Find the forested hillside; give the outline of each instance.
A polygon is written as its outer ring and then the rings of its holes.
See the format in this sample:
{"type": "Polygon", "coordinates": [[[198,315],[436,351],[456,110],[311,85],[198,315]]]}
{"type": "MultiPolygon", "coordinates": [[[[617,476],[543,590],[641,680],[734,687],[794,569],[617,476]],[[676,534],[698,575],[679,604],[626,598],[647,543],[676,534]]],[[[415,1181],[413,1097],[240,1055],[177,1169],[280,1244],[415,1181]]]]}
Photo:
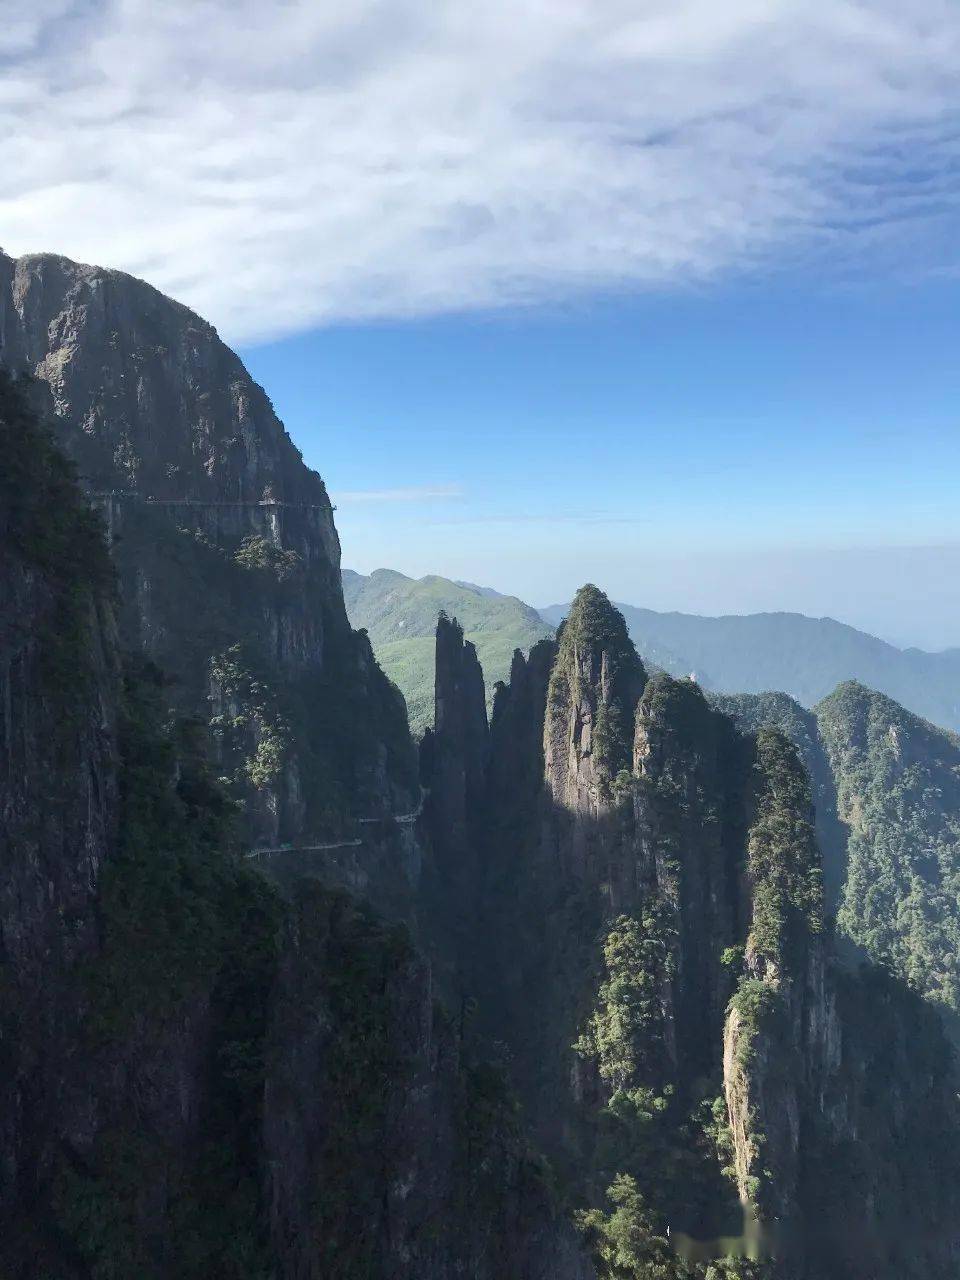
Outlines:
{"type": "MultiPolygon", "coordinates": [[[[635,644],[643,655],[677,654],[678,663],[660,659],[659,664],[674,674],[694,674],[701,686],[718,692],[735,694],[782,691],[811,708],[843,681],[856,680],[890,696],[915,713],[949,729],[960,729],[960,649],[931,654],[918,649],[902,649],[829,618],[814,618],[792,612],[706,617],[680,613],[666,613],[620,604],[635,644]]],[[[559,605],[539,610],[544,618],[557,625],[568,607],[559,605]]]]}
{"type": "Polygon", "coordinates": [[[838,913],[838,926],[869,955],[906,979],[911,986],[960,1015],[960,740],[913,715],[887,697],[850,682],[818,704],[815,715],[836,782],[839,815],[849,829],[847,880],[838,913]]]}
{"type": "Polygon", "coordinates": [[[711,696],[712,701],[752,732],[767,724],[781,729],[798,747],[813,781],[831,912],[836,913],[839,934],[946,1012],[955,1033],[960,1012],[960,739],[910,713],[887,696],[847,681],[809,712],[784,695],[711,696]]]}
{"type": "MultiPolygon", "coordinates": [[[[783,692],[809,709],[845,681],[856,680],[893,698],[908,709],[945,728],[960,729],[960,651],[929,653],[916,649],[901,650],[873,636],[830,619],[787,613],[716,617],[667,613],[621,605],[631,638],[648,666],[679,677],[692,675],[704,689],[729,694],[783,692]]],[[[497,680],[506,680],[514,647],[526,652],[538,639],[550,636],[569,608],[561,604],[536,611],[515,598],[487,589],[431,575],[418,581],[384,568],[368,576],[343,571],[344,597],[352,625],[366,629],[380,664],[406,696],[412,727],[419,733],[433,721],[432,686],[433,675],[432,632],[439,610],[459,619],[485,670],[489,709],[497,680]]]]}

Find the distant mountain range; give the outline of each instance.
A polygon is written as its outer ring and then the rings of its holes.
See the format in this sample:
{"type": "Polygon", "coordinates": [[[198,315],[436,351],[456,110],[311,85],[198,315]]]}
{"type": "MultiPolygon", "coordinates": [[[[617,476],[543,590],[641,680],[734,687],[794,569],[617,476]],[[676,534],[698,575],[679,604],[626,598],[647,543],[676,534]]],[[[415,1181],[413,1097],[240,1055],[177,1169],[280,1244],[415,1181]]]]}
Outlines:
{"type": "MultiPolygon", "coordinates": [[[[856,680],[893,698],[910,710],[943,727],[960,730],[960,648],[933,653],[914,648],[902,649],[833,619],[783,612],[709,617],[672,612],[665,613],[618,603],[641,657],[675,675],[692,674],[703,687],[721,693],[785,692],[806,707],[814,706],[844,681],[856,680]]],[[[557,626],[569,606],[556,605],[539,610],[542,617],[557,626]]]]}
{"type": "Polygon", "coordinates": [[[381,667],[405,695],[412,731],[420,733],[433,722],[435,629],[440,610],[459,621],[466,639],[474,644],[486,678],[489,708],[496,682],[508,679],[513,652],[518,648],[526,652],[537,641],[553,634],[554,630],[531,606],[493,590],[432,575],[416,580],[390,569],[379,569],[366,576],[345,568],[342,575],[345,604],[352,627],[366,629],[381,667]]]}
{"type": "MultiPolygon", "coordinates": [[[[806,707],[812,707],[846,680],[856,680],[891,697],[910,710],[943,727],[960,731],[960,648],[934,653],[914,648],[902,649],[833,619],[784,612],[708,617],[675,612],[663,613],[618,602],[636,647],[647,665],[675,675],[693,675],[704,688],[719,693],[785,692],[806,707]]],[[[552,634],[569,607],[560,603],[537,610],[516,598],[485,587],[431,575],[418,580],[384,568],[365,576],[346,569],[343,573],[344,597],[352,626],[366,628],[381,666],[406,696],[412,727],[419,732],[433,721],[433,632],[440,609],[459,620],[467,638],[474,643],[487,679],[488,702],[496,682],[507,678],[514,649],[528,650],[536,641],[552,634]]]]}

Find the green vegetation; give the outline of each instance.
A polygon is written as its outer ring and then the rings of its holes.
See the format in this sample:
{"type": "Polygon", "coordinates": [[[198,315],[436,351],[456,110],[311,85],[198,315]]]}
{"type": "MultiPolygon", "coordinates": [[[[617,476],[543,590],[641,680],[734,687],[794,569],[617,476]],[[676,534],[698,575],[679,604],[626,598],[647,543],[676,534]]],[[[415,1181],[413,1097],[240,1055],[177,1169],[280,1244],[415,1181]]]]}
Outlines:
{"type": "Polygon", "coordinates": [[[641,918],[621,916],[614,923],[604,942],[603,953],[606,977],[597,991],[597,1004],[575,1048],[580,1056],[596,1059],[600,1076],[616,1093],[631,1090],[662,1072],[664,1059],[662,990],[674,973],[673,949],[674,940],[668,911],[659,904],[652,904],[641,918]]]}
{"type": "Polygon", "coordinates": [[[849,826],[848,869],[837,926],[875,960],[906,980],[910,986],[955,1014],[960,1012],[960,741],[955,735],[938,729],[904,710],[890,699],[854,683],[846,683],[816,708],[819,727],[836,778],[839,812],[849,826]]]}
{"type": "MultiPolygon", "coordinates": [[[[642,1193],[635,1179],[625,1173],[617,1176],[607,1190],[606,1196],[613,1208],[609,1214],[598,1208],[578,1212],[576,1220],[593,1253],[600,1280],[761,1280],[771,1274],[768,1267],[741,1257],[718,1257],[706,1262],[687,1261],[676,1253],[664,1232],[658,1216],[642,1193]]],[[[738,1243],[733,1238],[716,1243],[731,1245],[738,1243]]]]}
{"type": "Polygon", "coordinates": [[[666,1237],[658,1232],[656,1216],[652,1213],[634,1178],[626,1174],[619,1174],[606,1192],[613,1209],[608,1216],[599,1209],[581,1211],[577,1216],[578,1227],[587,1237],[601,1270],[602,1280],[673,1280],[684,1273],[666,1237]]]}
{"type": "Polygon", "coordinates": [[[613,607],[604,593],[590,583],[578,591],[567,618],[557,633],[558,649],[548,688],[548,704],[555,719],[562,723],[572,703],[595,703],[591,749],[594,767],[602,790],[609,796],[616,789],[621,796],[625,795],[622,776],[631,770],[635,708],[647,676],[628,635],[622,615],[613,607]]]}
{"type": "Polygon", "coordinates": [[[785,693],[770,693],[731,695],[708,694],[711,705],[731,717],[744,732],[755,734],[762,728],[771,727],[780,730],[795,746],[809,777],[817,837],[822,856],[825,903],[830,914],[835,915],[846,877],[847,863],[847,831],[838,818],[836,785],[820,734],[816,716],[785,693]]]}
{"type": "Polygon", "coordinates": [[[279,711],[277,697],[268,680],[253,671],[258,662],[243,645],[237,644],[213,658],[210,665],[211,675],[216,687],[230,710],[211,719],[210,724],[214,734],[224,740],[225,755],[229,758],[252,748],[252,752],[243,759],[243,771],[249,783],[258,790],[274,785],[279,779],[290,743],[290,727],[279,711]]]}
{"type": "Polygon", "coordinates": [[[763,727],[756,736],[756,749],[759,796],[754,820],[748,835],[748,868],[751,881],[753,914],[746,952],[765,966],[768,973],[802,972],[802,962],[810,937],[823,930],[823,902],[821,861],[813,825],[809,781],[795,747],[777,730],[763,727]]]}
{"type": "MultiPolygon", "coordinates": [[[[694,674],[703,687],[732,694],[782,690],[810,708],[843,681],[855,679],[894,698],[913,711],[949,728],[960,730],[960,649],[931,654],[917,649],[902,650],[868,634],[828,618],[814,618],[792,613],[770,613],[708,617],[677,613],[663,613],[619,603],[633,640],[645,662],[679,676],[694,674]]],[[[570,606],[560,605],[541,610],[542,617],[557,626],[570,606]]]]}
{"type": "Polygon", "coordinates": [[[238,1280],[266,1275],[258,1156],[268,999],[274,979],[282,914],[279,899],[268,883],[229,852],[232,808],[208,774],[200,724],[164,724],[162,679],[154,667],[130,662],[126,675],[121,728],[121,802],[118,848],[102,872],[100,898],[101,952],[87,974],[89,1001],[86,1027],[92,1053],[125,1043],[135,1061],[163,1060],[165,1036],[177,1037],[208,1006],[212,1041],[209,1098],[197,1149],[186,1160],[169,1135],[136,1114],[133,1103],[99,1134],[93,1155],[82,1164],[65,1159],[60,1168],[54,1206],[57,1223],[96,1280],[176,1275],[198,1280],[212,1273],[238,1280]],[[169,1187],[171,1219],[158,1239],[144,1232],[142,1225],[153,1185],[169,1187]]]}
{"type": "Polygon", "coordinates": [[[243,568],[272,576],[280,582],[285,582],[295,577],[303,567],[302,558],[296,552],[278,547],[265,537],[258,535],[248,535],[242,539],[240,546],[234,557],[235,563],[243,568]]]}
{"type": "Polygon", "coordinates": [[[662,1231],[667,1220],[714,1226],[737,1221],[737,1208],[731,1184],[721,1178],[721,1160],[727,1160],[725,1108],[721,1098],[711,1103],[694,1088],[675,1058],[671,1005],[677,982],[676,953],[677,936],[672,911],[664,902],[651,901],[640,916],[622,916],[614,921],[603,945],[604,977],[598,986],[595,1005],[574,1048],[581,1059],[594,1064],[607,1102],[589,1119],[580,1175],[586,1171],[603,1186],[613,1176],[607,1195],[616,1206],[609,1218],[597,1207],[578,1215],[579,1226],[587,1233],[603,1277],[691,1276],[666,1245],[662,1231]]]}
{"type": "Polygon", "coordinates": [[[380,665],[405,695],[412,730],[418,734],[433,724],[434,670],[434,632],[441,609],[460,622],[466,639],[474,644],[485,675],[489,711],[496,683],[508,679],[514,650],[527,651],[539,640],[553,635],[553,629],[531,608],[516,599],[432,575],[416,581],[390,570],[378,570],[366,577],[344,569],[343,582],[345,603],[352,626],[366,629],[380,665]]]}
{"type": "MultiPolygon", "coordinates": [[[[0,539],[13,555],[41,576],[49,593],[50,607],[39,634],[29,638],[37,642],[44,692],[58,704],[59,731],[65,735],[86,698],[90,671],[90,629],[94,611],[104,599],[112,599],[114,575],[104,541],[102,523],[86,504],[77,486],[75,469],[58,448],[51,430],[36,417],[28,403],[29,381],[13,379],[0,369],[0,517],[0,539]]],[[[9,624],[15,627],[18,619],[10,617],[9,624]]]]}

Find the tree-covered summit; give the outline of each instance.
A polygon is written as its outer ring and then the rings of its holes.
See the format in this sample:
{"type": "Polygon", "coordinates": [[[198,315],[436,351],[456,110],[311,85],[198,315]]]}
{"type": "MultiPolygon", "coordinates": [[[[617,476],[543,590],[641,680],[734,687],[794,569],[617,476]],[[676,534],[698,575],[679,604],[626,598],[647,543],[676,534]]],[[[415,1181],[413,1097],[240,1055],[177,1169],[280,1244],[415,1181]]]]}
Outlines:
{"type": "Polygon", "coordinates": [[[579,589],[559,633],[561,661],[576,648],[581,651],[603,652],[637,671],[642,671],[642,665],[629,634],[623,615],[610,601],[604,592],[589,582],[579,589]]]}

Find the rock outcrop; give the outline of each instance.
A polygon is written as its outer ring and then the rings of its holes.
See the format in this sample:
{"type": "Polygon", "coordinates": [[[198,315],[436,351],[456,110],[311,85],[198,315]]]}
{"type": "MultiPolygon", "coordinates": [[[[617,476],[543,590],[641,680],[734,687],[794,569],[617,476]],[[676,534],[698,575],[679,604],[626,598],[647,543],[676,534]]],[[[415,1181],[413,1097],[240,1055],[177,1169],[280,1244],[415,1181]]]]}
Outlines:
{"type": "Polygon", "coordinates": [[[0,1036],[4,1069],[0,1101],[0,1271],[16,1278],[188,1280],[203,1277],[315,1280],[359,1274],[401,1280],[589,1280],[591,1269],[523,1132],[505,1084],[434,998],[431,968],[402,924],[385,922],[348,893],[302,876],[285,894],[234,848],[233,807],[209,771],[207,727],[197,717],[170,720],[165,683],[159,670],[122,646],[115,622],[117,590],[101,530],[52,440],[33,420],[18,389],[0,375],[0,443],[7,466],[0,479],[0,584],[5,605],[0,641],[0,849],[0,1036]]]}
{"type": "MultiPolygon", "coordinates": [[[[254,847],[323,844],[363,818],[410,812],[417,803],[416,767],[401,696],[380,673],[365,637],[353,634],[346,619],[339,576],[339,545],[327,492],[320,477],[306,467],[264,394],[209,324],[142,282],[125,275],[46,254],[13,260],[0,255],[0,364],[33,377],[35,404],[55,421],[61,445],[76,463],[84,486],[106,518],[120,575],[121,635],[126,646],[139,649],[171,675],[167,697],[176,713],[201,717],[213,728],[219,769],[243,807],[247,843],[254,847]]],[[[368,891],[376,892],[376,875],[366,875],[368,891]]]]}
{"type": "MultiPolygon", "coordinates": [[[[689,1258],[709,1259],[712,1249],[760,1250],[751,1274],[816,1280],[900,1275],[901,1255],[888,1220],[912,1164],[895,1137],[914,1125],[929,1144],[939,1115],[956,1134],[950,1056],[942,1031],[906,989],[835,969],[818,837],[833,831],[826,816],[816,823],[802,754],[777,727],[744,734],[688,680],[645,676],[617,612],[595,588],[584,588],[557,640],[515,659],[510,685],[497,690],[492,721],[481,864],[473,894],[481,904],[475,949],[486,957],[475,987],[491,1013],[486,1030],[508,1046],[511,1071],[540,1142],[587,1205],[599,1206],[608,1187],[615,1212],[590,1207],[582,1217],[603,1277],[623,1274],[628,1221],[632,1265],[667,1276],[692,1274],[670,1263],[667,1226],[689,1258]],[[918,1079],[874,1079],[874,1104],[885,1119],[871,1132],[864,1128],[868,1078],[884,1037],[898,1046],[915,1027],[926,1063],[918,1079]],[[864,1173],[848,1182],[851,1158],[864,1173]]],[[[958,1236],[952,1153],[933,1141],[940,1188],[900,1195],[900,1226],[913,1251],[906,1274],[948,1276],[958,1236]]],[[[817,796],[830,795],[830,773],[816,772],[817,796]]],[[[818,750],[814,726],[805,754],[818,750]]]]}
{"type": "Polygon", "coordinates": [[[441,615],[436,628],[435,691],[434,729],[422,756],[429,761],[427,778],[431,793],[430,804],[438,858],[445,863],[465,862],[476,845],[476,829],[484,791],[488,748],[488,731],[483,674],[473,644],[464,641],[462,629],[456,620],[441,615]]]}

